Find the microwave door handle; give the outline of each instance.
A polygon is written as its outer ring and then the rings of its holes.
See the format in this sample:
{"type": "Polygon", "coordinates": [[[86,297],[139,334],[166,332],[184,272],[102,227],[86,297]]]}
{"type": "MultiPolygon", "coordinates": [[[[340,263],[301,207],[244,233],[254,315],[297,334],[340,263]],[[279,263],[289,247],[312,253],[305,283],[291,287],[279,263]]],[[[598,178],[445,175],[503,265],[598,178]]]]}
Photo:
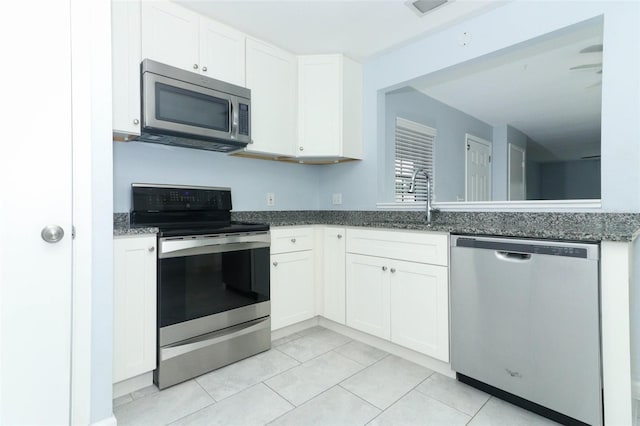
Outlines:
{"type": "Polygon", "coordinates": [[[236,100],[232,99],[228,102],[230,102],[230,109],[231,131],[231,137],[235,139],[238,135],[238,120],[239,122],[238,113],[238,109],[236,105],[235,106],[236,100]]]}

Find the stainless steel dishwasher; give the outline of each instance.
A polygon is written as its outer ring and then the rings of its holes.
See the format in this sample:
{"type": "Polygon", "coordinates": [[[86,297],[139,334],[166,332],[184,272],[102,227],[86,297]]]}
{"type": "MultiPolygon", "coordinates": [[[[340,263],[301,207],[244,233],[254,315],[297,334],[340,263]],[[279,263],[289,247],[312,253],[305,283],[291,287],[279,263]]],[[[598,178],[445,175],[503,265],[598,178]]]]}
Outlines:
{"type": "Polygon", "coordinates": [[[459,380],[565,424],[576,424],[575,420],[593,425],[603,425],[600,334],[599,287],[599,244],[451,235],[450,299],[451,303],[451,362],[459,380]]]}

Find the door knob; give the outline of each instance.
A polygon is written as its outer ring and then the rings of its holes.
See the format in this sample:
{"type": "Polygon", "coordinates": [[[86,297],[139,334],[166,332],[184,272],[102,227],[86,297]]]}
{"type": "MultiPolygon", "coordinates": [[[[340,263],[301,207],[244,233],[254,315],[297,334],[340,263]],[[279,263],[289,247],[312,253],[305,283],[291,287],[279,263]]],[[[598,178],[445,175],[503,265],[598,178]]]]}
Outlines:
{"type": "Polygon", "coordinates": [[[342,237],[341,233],[340,235],[339,233],[337,236],[338,239],[341,239],[342,237]]]}
{"type": "Polygon", "coordinates": [[[386,266],[382,266],[382,271],[387,271],[387,267],[386,266]]]}
{"type": "Polygon", "coordinates": [[[197,70],[198,68],[198,64],[194,64],[193,66],[194,67],[192,68],[197,70]]]}
{"type": "Polygon", "coordinates": [[[139,123],[139,121],[137,118],[133,120],[133,124],[136,125],[140,124],[139,123]]]}
{"type": "Polygon", "coordinates": [[[277,267],[278,266],[278,262],[276,261],[274,261],[273,264],[274,267],[277,267]]]}
{"type": "Polygon", "coordinates": [[[296,243],[296,239],[294,238],[292,238],[291,241],[292,243],[296,243]]]}
{"type": "Polygon", "coordinates": [[[64,234],[64,230],[60,226],[56,225],[48,225],[43,228],[41,232],[41,236],[44,241],[48,243],[57,243],[63,238],[64,234]]]}
{"type": "Polygon", "coordinates": [[[202,69],[203,72],[207,72],[207,68],[205,65],[202,69]]]}
{"type": "Polygon", "coordinates": [[[153,252],[155,251],[155,247],[154,246],[150,246],[148,249],[149,252],[153,252]]]}
{"type": "Polygon", "coordinates": [[[391,268],[390,271],[391,273],[395,273],[396,271],[396,269],[395,268],[391,268]]]}

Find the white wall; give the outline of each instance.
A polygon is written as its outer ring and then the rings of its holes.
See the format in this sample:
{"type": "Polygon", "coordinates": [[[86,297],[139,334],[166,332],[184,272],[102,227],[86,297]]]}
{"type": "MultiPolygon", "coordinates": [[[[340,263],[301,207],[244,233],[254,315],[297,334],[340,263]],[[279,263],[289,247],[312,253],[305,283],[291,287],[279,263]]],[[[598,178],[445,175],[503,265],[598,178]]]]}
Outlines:
{"type": "Polygon", "coordinates": [[[640,156],[640,126],[637,121],[640,114],[640,87],[637,79],[640,74],[640,25],[640,3],[632,1],[610,1],[602,2],[580,1],[530,1],[521,0],[511,2],[494,10],[367,61],[364,67],[364,135],[365,145],[364,162],[324,166],[320,178],[319,204],[321,209],[332,209],[331,192],[343,192],[343,209],[375,209],[376,202],[384,201],[385,187],[390,184],[380,179],[386,161],[383,143],[384,92],[405,85],[410,80],[499,50],[598,16],[604,16],[604,62],[602,96],[602,212],[640,211],[640,168],[636,165],[640,156]],[[463,31],[472,35],[472,42],[463,48],[457,44],[458,37],[463,31]]]}

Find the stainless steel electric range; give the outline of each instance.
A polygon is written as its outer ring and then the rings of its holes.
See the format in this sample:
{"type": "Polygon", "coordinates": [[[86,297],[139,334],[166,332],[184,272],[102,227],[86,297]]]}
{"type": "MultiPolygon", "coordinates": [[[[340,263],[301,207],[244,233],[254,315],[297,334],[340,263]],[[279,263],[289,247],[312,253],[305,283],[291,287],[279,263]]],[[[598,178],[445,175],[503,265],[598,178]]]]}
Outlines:
{"type": "Polygon", "coordinates": [[[131,226],[158,226],[157,297],[158,326],[157,367],[154,373],[154,383],[162,389],[263,351],[270,349],[270,239],[269,226],[264,224],[240,223],[230,221],[231,193],[229,188],[132,184],[132,197],[131,226]]]}

